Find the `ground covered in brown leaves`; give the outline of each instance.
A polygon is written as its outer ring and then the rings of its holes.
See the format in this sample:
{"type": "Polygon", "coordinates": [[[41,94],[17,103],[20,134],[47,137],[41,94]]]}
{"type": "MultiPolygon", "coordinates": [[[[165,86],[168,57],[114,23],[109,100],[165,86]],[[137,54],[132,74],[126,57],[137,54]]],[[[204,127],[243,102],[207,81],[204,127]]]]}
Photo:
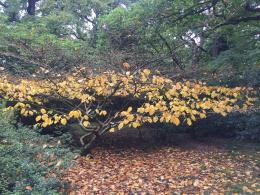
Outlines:
{"type": "Polygon", "coordinates": [[[168,143],[153,144],[147,140],[141,141],[136,138],[129,138],[120,137],[112,141],[110,140],[98,146],[93,150],[92,157],[79,157],[75,166],[64,175],[63,180],[72,184],[76,189],[70,189],[71,194],[170,194],[174,193],[219,192],[260,193],[260,182],[259,178],[260,174],[260,153],[259,148],[241,143],[239,145],[232,143],[228,140],[214,141],[210,140],[196,141],[192,139],[175,137],[170,144],[168,143]]]}

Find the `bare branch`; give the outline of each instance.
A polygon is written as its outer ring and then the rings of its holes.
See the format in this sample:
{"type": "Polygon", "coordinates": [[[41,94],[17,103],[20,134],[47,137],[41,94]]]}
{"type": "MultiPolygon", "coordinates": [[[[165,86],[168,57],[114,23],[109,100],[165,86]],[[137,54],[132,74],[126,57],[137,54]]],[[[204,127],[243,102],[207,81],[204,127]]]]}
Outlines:
{"type": "Polygon", "coordinates": [[[5,7],[3,8],[8,8],[8,5],[0,1],[0,6],[5,7]]]}
{"type": "Polygon", "coordinates": [[[176,57],[175,52],[165,38],[158,32],[157,33],[160,38],[165,44],[169,51],[170,51],[171,57],[174,63],[182,70],[183,70],[183,67],[180,62],[177,58],[177,55],[176,57]]]}

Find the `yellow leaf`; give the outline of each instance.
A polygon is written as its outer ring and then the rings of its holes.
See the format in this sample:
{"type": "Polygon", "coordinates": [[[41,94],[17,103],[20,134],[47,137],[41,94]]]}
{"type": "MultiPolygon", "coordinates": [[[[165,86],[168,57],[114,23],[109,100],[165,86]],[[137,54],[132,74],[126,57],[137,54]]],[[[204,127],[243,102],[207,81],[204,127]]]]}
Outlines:
{"type": "Polygon", "coordinates": [[[245,103],[242,108],[244,112],[247,111],[248,107],[245,103]]]}
{"type": "Polygon", "coordinates": [[[159,119],[156,115],[154,118],[153,116],[153,121],[154,123],[158,122],[159,119]]]}
{"type": "Polygon", "coordinates": [[[53,123],[53,122],[49,117],[48,120],[45,122],[49,125],[52,125],[53,123]]]}
{"type": "Polygon", "coordinates": [[[147,121],[150,123],[154,122],[153,121],[152,118],[148,117],[147,121]]]}
{"type": "Polygon", "coordinates": [[[164,120],[164,117],[161,117],[160,120],[161,124],[164,120]]]}
{"type": "Polygon", "coordinates": [[[132,111],[132,107],[129,107],[127,110],[128,114],[129,113],[132,111]]]}
{"type": "Polygon", "coordinates": [[[168,113],[165,113],[164,117],[166,122],[168,123],[171,119],[171,117],[170,113],[166,112],[168,113]]]}
{"type": "Polygon", "coordinates": [[[100,112],[100,115],[105,115],[103,116],[107,115],[107,111],[104,110],[100,112]]]}
{"type": "Polygon", "coordinates": [[[138,107],[137,112],[142,113],[144,113],[145,109],[141,107],[142,108],[139,108],[138,107]]]}
{"type": "Polygon", "coordinates": [[[155,112],[155,108],[153,107],[151,107],[149,111],[149,115],[152,116],[155,112]]]}
{"type": "Polygon", "coordinates": [[[153,105],[149,105],[146,109],[145,111],[149,113],[150,117],[151,116],[155,113],[156,109],[155,108],[153,105]]]}
{"type": "Polygon", "coordinates": [[[123,124],[128,124],[130,121],[127,119],[126,118],[123,122],[123,124]]]}
{"type": "Polygon", "coordinates": [[[89,117],[86,115],[85,114],[83,118],[86,120],[89,120],[89,117]]]}
{"type": "Polygon", "coordinates": [[[215,107],[213,107],[213,111],[217,113],[221,112],[220,111],[219,108],[215,107]]]}
{"type": "Polygon", "coordinates": [[[175,87],[177,88],[175,89],[181,89],[182,87],[180,83],[178,83],[180,82],[176,83],[175,87]]]}
{"type": "Polygon", "coordinates": [[[180,120],[178,118],[173,115],[171,118],[171,122],[173,122],[177,127],[180,123],[180,120]]]}
{"type": "Polygon", "coordinates": [[[20,110],[22,111],[19,113],[24,114],[26,110],[24,108],[20,110]]]}
{"type": "Polygon", "coordinates": [[[111,133],[115,132],[115,128],[112,128],[108,131],[111,132],[113,132],[111,133]]]}
{"type": "Polygon", "coordinates": [[[254,192],[247,187],[248,186],[243,186],[243,188],[242,188],[244,192],[250,193],[254,192]]]}
{"type": "Polygon", "coordinates": [[[38,116],[35,118],[36,122],[40,121],[42,117],[40,116],[38,116]]]}
{"type": "Polygon", "coordinates": [[[204,113],[200,113],[200,117],[201,119],[206,118],[206,115],[204,113]]]}
{"type": "Polygon", "coordinates": [[[137,121],[133,123],[133,128],[136,128],[140,126],[140,123],[137,121]]]}
{"type": "Polygon", "coordinates": [[[194,121],[196,121],[196,119],[194,115],[191,115],[191,119],[194,121]]]}
{"type": "Polygon", "coordinates": [[[48,125],[46,122],[42,123],[41,127],[42,126],[44,128],[48,126],[48,125]]]}
{"type": "Polygon", "coordinates": [[[119,116],[119,112],[116,112],[114,118],[117,118],[119,116]]]}
{"type": "Polygon", "coordinates": [[[46,121],[48,119],[48,115],[47,114],[43,114],[42,116],[42,120],[46,121]]]}
{"type": "Polygon", "coordinates": [[[60,122],[61,122],[61,124],[65,126],[67,123],[67,119],[66,118],[62,118],[60,122]]]}
{"type": "Polygon", "coordinates": [[[130,113],[125,112],[127,111],[122,111],[121,114],[121,116],[125,116],[129,114],[130,113]]]}
{"type": "Polygon", "coordinates": [[[236,106],[235,104],[234,109],[240,109],[240,108],[237,104],[236,106]]]}
{"type": "Polygon", "coordinates": [[[72,111],[69,113],[69,117],[73,117],[74,115],[74,111],[72,111]]]}
{"type": "Polygon", "coordinates": [[[214,91],[211,93],[211,97],[214,98],[219,95],[214,91]]]}
{"type": "Polygon", "coordinates": [[[84,121],[83,124],[84,127],[88,127],[90,123],[89,121],[84,121]]]}
{"type": "Polygon", "coordinates": [[[127,120],[132,121],[134,120],[134,115],[131,114],[127,116],[127,120]]]}
{"type": "Polygon", "coordinates": [[[20,102],[19,102],[14,106],[15,108],[19,107],[24,108],[25,106],[25,104],[20,102]]]}
{"type": "Polygon", "coordinates": [[[187,118],[187,123],[190,127],[192,124],[192,122],[190,118],[187,118]]]}
{"type": "Polygon", "coordinates": [[[79,118],[81,116],[81,112],[79,111],[74,111],[74,118],[79,118]]]}
{"type": "Polygon", "coordinates": [[[149,75],[151,71],[148,69],[144,69],[143,71],[146,76],[148,76],[149,75]]]}
{"type": "Polygon", "coordinates": [[[27,96],[27,99],[28,101],[32,101],[32,97],[31,96],[27,96]]]}
{"type": "Polygon", "coordinates": [[[54,122],[55,124],[59,122],[60,118],[60,116],[55,115],[54,118],[55,121],[54,122]]]}
{"type": "Polygon", "coordinates": [[[69,117],[79,118],[81,115],[81,111],[77,110],[79,111],[72,111],[69,113],[69,117]]]}
{"type": "Polygon", "coordinates": [[[28,111],[25,111],[24,116],[27,117],[28,115],[28,111]]]}
{"type": "Polygon", "coordinates": [[[141,81],[144,82],[148,81],[147,80],[147,78],[145,77],[141,77],[141,81]]]}
{"type": "Polygon", "coordinates": [[[46,110],[45,109],[41,109],[40,111],[42,114],[46,114],[46,110]]]}
{"type": "Polygon", "coordinates": [[[221,112],[221,115],[225,117],[226,115],[227,117],[227,113],[225,112],[221,112]]]}
{"type": "Polygon", "coordinates": [[[119,130],[123,128],[124,124],[125,123],[120,123],[118,126],[118,128],[119,130]]]}

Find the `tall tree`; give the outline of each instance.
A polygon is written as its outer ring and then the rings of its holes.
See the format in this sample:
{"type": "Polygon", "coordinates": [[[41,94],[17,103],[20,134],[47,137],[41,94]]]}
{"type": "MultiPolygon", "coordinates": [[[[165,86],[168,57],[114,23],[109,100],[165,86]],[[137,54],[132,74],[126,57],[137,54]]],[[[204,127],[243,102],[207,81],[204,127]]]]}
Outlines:
{"type": "Polygon", "coordinates": [[[28,15],[34,16],[35,15],[36,7],[36,3],[41,0],[28,0],[27,5],[28,3],[27,10],[28,15]]]}

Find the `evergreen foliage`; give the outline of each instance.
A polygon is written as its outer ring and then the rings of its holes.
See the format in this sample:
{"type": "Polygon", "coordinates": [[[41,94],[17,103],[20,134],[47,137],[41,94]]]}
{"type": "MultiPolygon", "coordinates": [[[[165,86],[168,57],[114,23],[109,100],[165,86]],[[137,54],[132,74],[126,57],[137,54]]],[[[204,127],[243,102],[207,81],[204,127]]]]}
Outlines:
{"type": "Polygon", "coordinates": [[[55,71],[68,70],[77,66],[93,67],[104,70],[108,68],[121,69],[123,63],[127,62],[136,68],[142,66],[153,66],[175,71],[179,69],[187,71],[198,72],[202,69],[220,73],[231,69],[239,76],[243,75],[245,71],[253,73],[252,69],[259,71],[259,3],[254,0],[233,0],[228,2],[219,0],[206,1],[182,0],[171,1],[167,0],[110,0],[102,1],[90,0],[70,1],[36,0],[11,1],[1,0],[0,5],[1,10],[0,15],[0,62],[5,68],[19,73],[29,69],[31,74],[36,67],[52,67],[55,71]]]}
{"type": "Polygon", "coordinates": [[[59,174],[67,167],[71,165],[73,157],[76,155],[70,151],[70,150],[60,143],[58,143],[58,139],[53,138],[47,135],[41,135],[34,130],[27,127],[22,126],[19,124],[15,128],[16,120],[12,112],[8,112],[0,115],[0,194],[58,194],[59,190],[65,187],[58,179],[59,174]]]}

